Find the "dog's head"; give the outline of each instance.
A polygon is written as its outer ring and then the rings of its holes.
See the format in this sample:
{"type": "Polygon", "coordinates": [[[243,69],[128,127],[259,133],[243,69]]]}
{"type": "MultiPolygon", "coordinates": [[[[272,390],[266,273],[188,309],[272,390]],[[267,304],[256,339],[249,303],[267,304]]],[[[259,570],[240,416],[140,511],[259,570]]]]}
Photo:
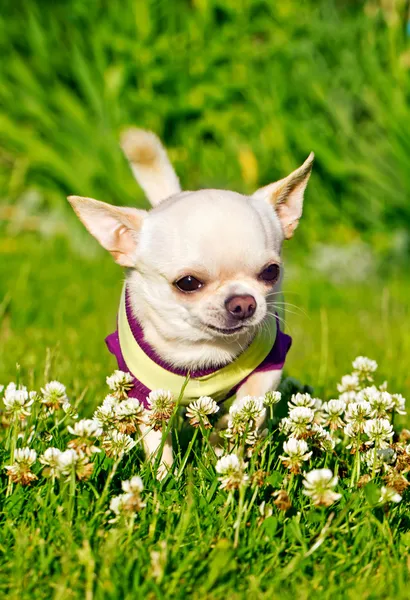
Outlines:
{"type": "Polygon", "coordinates": [[[274,296],[282,273],[281,249],[284,239],[291,237],[302,214],[303,196],[312,169],[313,153],[302,166],[285,178],[258,190],[251,196],[220,190],[204,190],[193,192],[181,192],[177,178],[158,139],[149,134],[133,129],[122,142],[135,174],[154,206],[150,211],[112,206],[89,198],[69,197],[75,211],[87,228],[112,255],[118,264],[129,269],[129,286],[133,305],[143,324],[148,320],[166,340],[193,342],[242,339],[253,332],[273,309],[274,296]]]}

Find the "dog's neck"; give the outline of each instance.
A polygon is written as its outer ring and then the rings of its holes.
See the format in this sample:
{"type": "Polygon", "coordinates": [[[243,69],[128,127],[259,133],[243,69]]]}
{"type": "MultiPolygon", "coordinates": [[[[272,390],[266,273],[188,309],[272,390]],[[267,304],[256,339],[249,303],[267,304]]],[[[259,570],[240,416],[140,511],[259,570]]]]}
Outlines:
{"type": "Polygon", "coordinates": [[[218,367],[226,365],[233,361],[250,343],[254,336],[248,333],[246,337],[242,335],[240,338],[230,342],[219,341],[199,342],[187,342],[180,339],[166,339],[155,326],[152,321],[147,320],[141,324],[144,332],[144,338],[160,357],[164,361],[174,367],[184,369],[195,370],[206,369],[212,367],[218,367]]]}
{"type": "Polygon", "coordinates": [[[215,367],[219,367],[229,364],[245,350],[255,337],[256,331],[252,330],[236,336],[232,339],[217,338],[207,341],[196,341],[184,339],[183,334],[178,337],[170,337],[164,334],[161,327],[162,323],[161,319],[152,309],[149,304],[143,301],[132,281],[128,280],[128,285],[130,304],[132,312],[140,324],[143,331],[145,340],[162,360],[173,367],[195,371],[215,367]]]}

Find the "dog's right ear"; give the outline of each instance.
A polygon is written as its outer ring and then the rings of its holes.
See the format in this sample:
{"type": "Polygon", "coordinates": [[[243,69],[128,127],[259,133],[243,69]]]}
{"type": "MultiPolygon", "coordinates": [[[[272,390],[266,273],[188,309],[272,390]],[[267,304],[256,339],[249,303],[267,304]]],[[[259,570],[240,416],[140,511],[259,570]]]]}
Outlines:
{"type": "Polygon", "coordinates": [[[69,196],[68,200],[79,218],[88,230],[99,242],[104,248],[110,252],[117,263],[124,267],[135,267],[135,253],[138,241],[138,234],[144,219],[145,211],[129,207],[116,207],[90,198],[75,196],[69,196]]]}

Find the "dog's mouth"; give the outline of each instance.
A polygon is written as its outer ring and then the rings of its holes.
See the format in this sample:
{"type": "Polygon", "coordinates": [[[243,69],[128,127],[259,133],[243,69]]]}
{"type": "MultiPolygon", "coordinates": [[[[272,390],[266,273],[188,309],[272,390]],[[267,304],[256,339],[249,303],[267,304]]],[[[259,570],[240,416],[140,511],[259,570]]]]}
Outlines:
{"type": "Polygon", "coordinates": [[[221,328],[208,324],[207,323],[207,327],[219,333],[226,335],[233,335],[245,329],[245,325],[240,325],[236,327],[230,328],[221,328]]]}

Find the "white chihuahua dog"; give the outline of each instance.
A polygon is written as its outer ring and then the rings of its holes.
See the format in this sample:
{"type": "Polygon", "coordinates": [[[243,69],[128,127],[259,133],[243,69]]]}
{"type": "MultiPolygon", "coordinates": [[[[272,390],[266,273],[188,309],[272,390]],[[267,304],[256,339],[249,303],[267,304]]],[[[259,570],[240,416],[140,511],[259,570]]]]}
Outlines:
{"type": "MultiPolygon", "coordinates": [[[[189,372],[190,378],[184,393],[184,404],[203,396],[210,396],[220,403],[228,399],[235,403],[247,395],[260,396],[277,388],[291,339],[280,330],[274,307],[282,273],[281,250],[283,240],[291,237],[301,218],[304,192],[310,176],[314,156],[312,152],[303,165],[285,178],[268,185],[247,196],[231,191],[210,189],[182,193],[178,179],[158,138],[153,133],[131,128],[122,137],[122,146],[136,178],[154,207],[149,212],[130,207],[117,207],[89,198],[70,196],[69,201],[86,228],[127,272],[118,317],[118,331],[107,338],[107,346],[117,358],[120,369],[132,373],[134,385],[129,395],[147,406],[146,396],[154,389],[163,388],[178,394],[189,372]]],[[[150,429],[146,424],[144,442],[146,453],[153,458],[161,442],[161,432],[150,429]]],[[[163,448],[162,476],[172,463],[172,447],[169,439],[163,448]]],[[[216,426],[222,428],[227,422],[226,414],[216,426]]]]}

